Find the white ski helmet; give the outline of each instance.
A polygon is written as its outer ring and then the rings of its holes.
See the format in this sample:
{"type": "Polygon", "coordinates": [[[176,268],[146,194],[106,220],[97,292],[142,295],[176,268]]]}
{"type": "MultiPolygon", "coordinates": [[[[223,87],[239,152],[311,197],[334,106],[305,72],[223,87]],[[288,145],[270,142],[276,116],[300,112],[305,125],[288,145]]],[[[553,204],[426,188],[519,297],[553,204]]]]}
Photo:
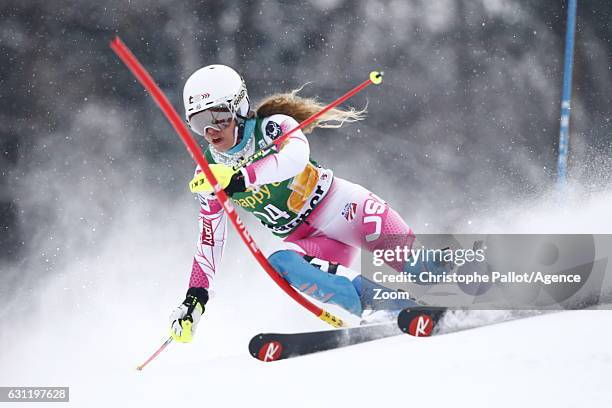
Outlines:
{"type": "Polygon", "coordinates": [[[223,106],[228,108],[233,114],[243,118],[247,116],[249,111],[249,101],[245,82],[241,76],[233,69],[224,65],[210,65],[199,69],[192,74],[186,81],[183,92],[183,98],[185,110],[185,116],[188,123],[191,116],[199,112],[215,107],[223,106]]]}

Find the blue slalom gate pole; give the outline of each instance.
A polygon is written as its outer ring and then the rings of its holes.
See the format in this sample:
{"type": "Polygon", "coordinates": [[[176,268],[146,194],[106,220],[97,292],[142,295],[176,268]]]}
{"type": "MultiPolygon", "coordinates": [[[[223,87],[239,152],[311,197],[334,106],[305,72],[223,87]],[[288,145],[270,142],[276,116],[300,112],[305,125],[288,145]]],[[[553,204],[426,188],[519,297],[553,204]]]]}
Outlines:
{"type": "Polygon", "coordinates": [[[560,124],[559,149],[557,179],[557,187],[560,192],[564,191],[567,180],[567,160],[569,140],[569,124],[570,120],[572,80],[574,45],[576,18],[577,0],[569,0],[568,7],[566,34],[565,54],[562,98],[560,124]]]}

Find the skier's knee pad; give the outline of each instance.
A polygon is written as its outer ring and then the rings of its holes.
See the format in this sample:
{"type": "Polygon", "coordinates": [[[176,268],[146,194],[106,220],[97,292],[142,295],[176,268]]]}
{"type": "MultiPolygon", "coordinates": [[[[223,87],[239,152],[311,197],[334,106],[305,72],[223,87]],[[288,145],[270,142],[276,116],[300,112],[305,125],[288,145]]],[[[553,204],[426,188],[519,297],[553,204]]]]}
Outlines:
{"type": "Polygon", "coordinates": [[[338,268],[340,264],[328,261],[308,255],[304,255],[303,257],[308,263],[317,268],[323,271],[328,273],[335,274],[338,272],[338,268]]]}
{"type": "Polygon", "coordinates": [[[281,274],[282,274],[295,263],[295,258],[292,254],[298,255],[294,251],[286,250],[283,250],[272,253],[268,258],[268,260],[273,267],[281,274]]]}
{"type": "Polygon", "coordinates": [[[345,277],[352,281],[358,275],[358,273],[337,263],[325,260],[308,255],[302,255],[297,252],[290,250],[280,250],[269,256],[268,259],[273,266],[280,272],[289,268],[302,264],[302,259],[312,266],[324,272],[345,277]]]}
{"type": "Polygon", "coordinates": [[[308,263],[322,271],[335,275],[340,276],[347,277],[350,281],[354,281],[356,277],[361,275],[357,272],[338,263],[333,262],[325,260],[308,255],[304,255],[303,257],[308,263]]]}
{"type": "MultiPolygon", "coordinates": [[[[359,296],[352,283],[348,277],[326,272],[330,269],[329,265],[325,266],[325,270],[318,265],[311,264],[310,262],[297,252],[289,250],[282,250],[274,253],[268,257],[270,263],[284,279],[297,289],[323,302],[328,302],[337,304],[351,312],[360,315],[361,311],[361,304],[359,296]]],[[[331,271],[337,271],[338,267],[337,265],[331,271]]]]}

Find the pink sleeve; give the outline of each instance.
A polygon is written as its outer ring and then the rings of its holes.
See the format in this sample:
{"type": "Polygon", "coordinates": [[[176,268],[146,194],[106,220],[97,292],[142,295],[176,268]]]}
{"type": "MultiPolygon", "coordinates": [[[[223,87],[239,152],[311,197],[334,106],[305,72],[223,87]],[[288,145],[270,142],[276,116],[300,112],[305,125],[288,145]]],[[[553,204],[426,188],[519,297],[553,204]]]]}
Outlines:
{"type": "Polygon", "coordinates": [[[209,288],[222,258],[226,238],[227,216],[218,200],[213,196],[198,194],[201,205],[198,218],[199,232],[195,253],[193,261],[189,287],[198,287],[209,288]]]}
{"type": "MultiPolygon", "coordinates": [[[[274,182],[278,182],[292,178],[304,170],[309,160],[310,153],[308,140],[301,130],[292,133],[287,140],[283,142],[278,152],[270,155],[247,166],[243,171],[247,186],[259,186],[274,182]]],[[[291,117],[283,115],[273,115],[266,123],[266,129],[276,126],[280,126],[282,133],[286,133],[298,125],[297,121],[291,117]]]]}

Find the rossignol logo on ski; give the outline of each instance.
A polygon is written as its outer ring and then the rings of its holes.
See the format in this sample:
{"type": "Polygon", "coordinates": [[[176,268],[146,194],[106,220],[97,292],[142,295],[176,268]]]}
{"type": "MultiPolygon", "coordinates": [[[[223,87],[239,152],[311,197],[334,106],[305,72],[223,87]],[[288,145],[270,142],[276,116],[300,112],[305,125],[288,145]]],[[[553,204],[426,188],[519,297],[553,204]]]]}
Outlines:
{"type": "Polygon", "coordinates": [[[447,307],[431,306],[426,307],[422,306],[415,306],[415,307],[402,310],[398,316],[397,324],[400,330],[405,333],[415,337],[428,337],[441,334],[440,329],[436,329],[438,326],[438,322],[444,317],[447,312],[447,307]]]}
{"type": "Polygon", "coordinates": [[[431,335],[434,326],[433,319],[429,316],[425,314],[420,314],[412,319],[409,325],[408,329],[408,333],[413,336],[418,337],[427,337],[431,335]]]}
{"type": "Polygon", "coordinates": [[[283,348],[280,342],[275,341],[271,341],[264,344],[260,349],[258,354],[258,358],[262,361],[266,362],[278,360],[281,356],[283,348]]]}

